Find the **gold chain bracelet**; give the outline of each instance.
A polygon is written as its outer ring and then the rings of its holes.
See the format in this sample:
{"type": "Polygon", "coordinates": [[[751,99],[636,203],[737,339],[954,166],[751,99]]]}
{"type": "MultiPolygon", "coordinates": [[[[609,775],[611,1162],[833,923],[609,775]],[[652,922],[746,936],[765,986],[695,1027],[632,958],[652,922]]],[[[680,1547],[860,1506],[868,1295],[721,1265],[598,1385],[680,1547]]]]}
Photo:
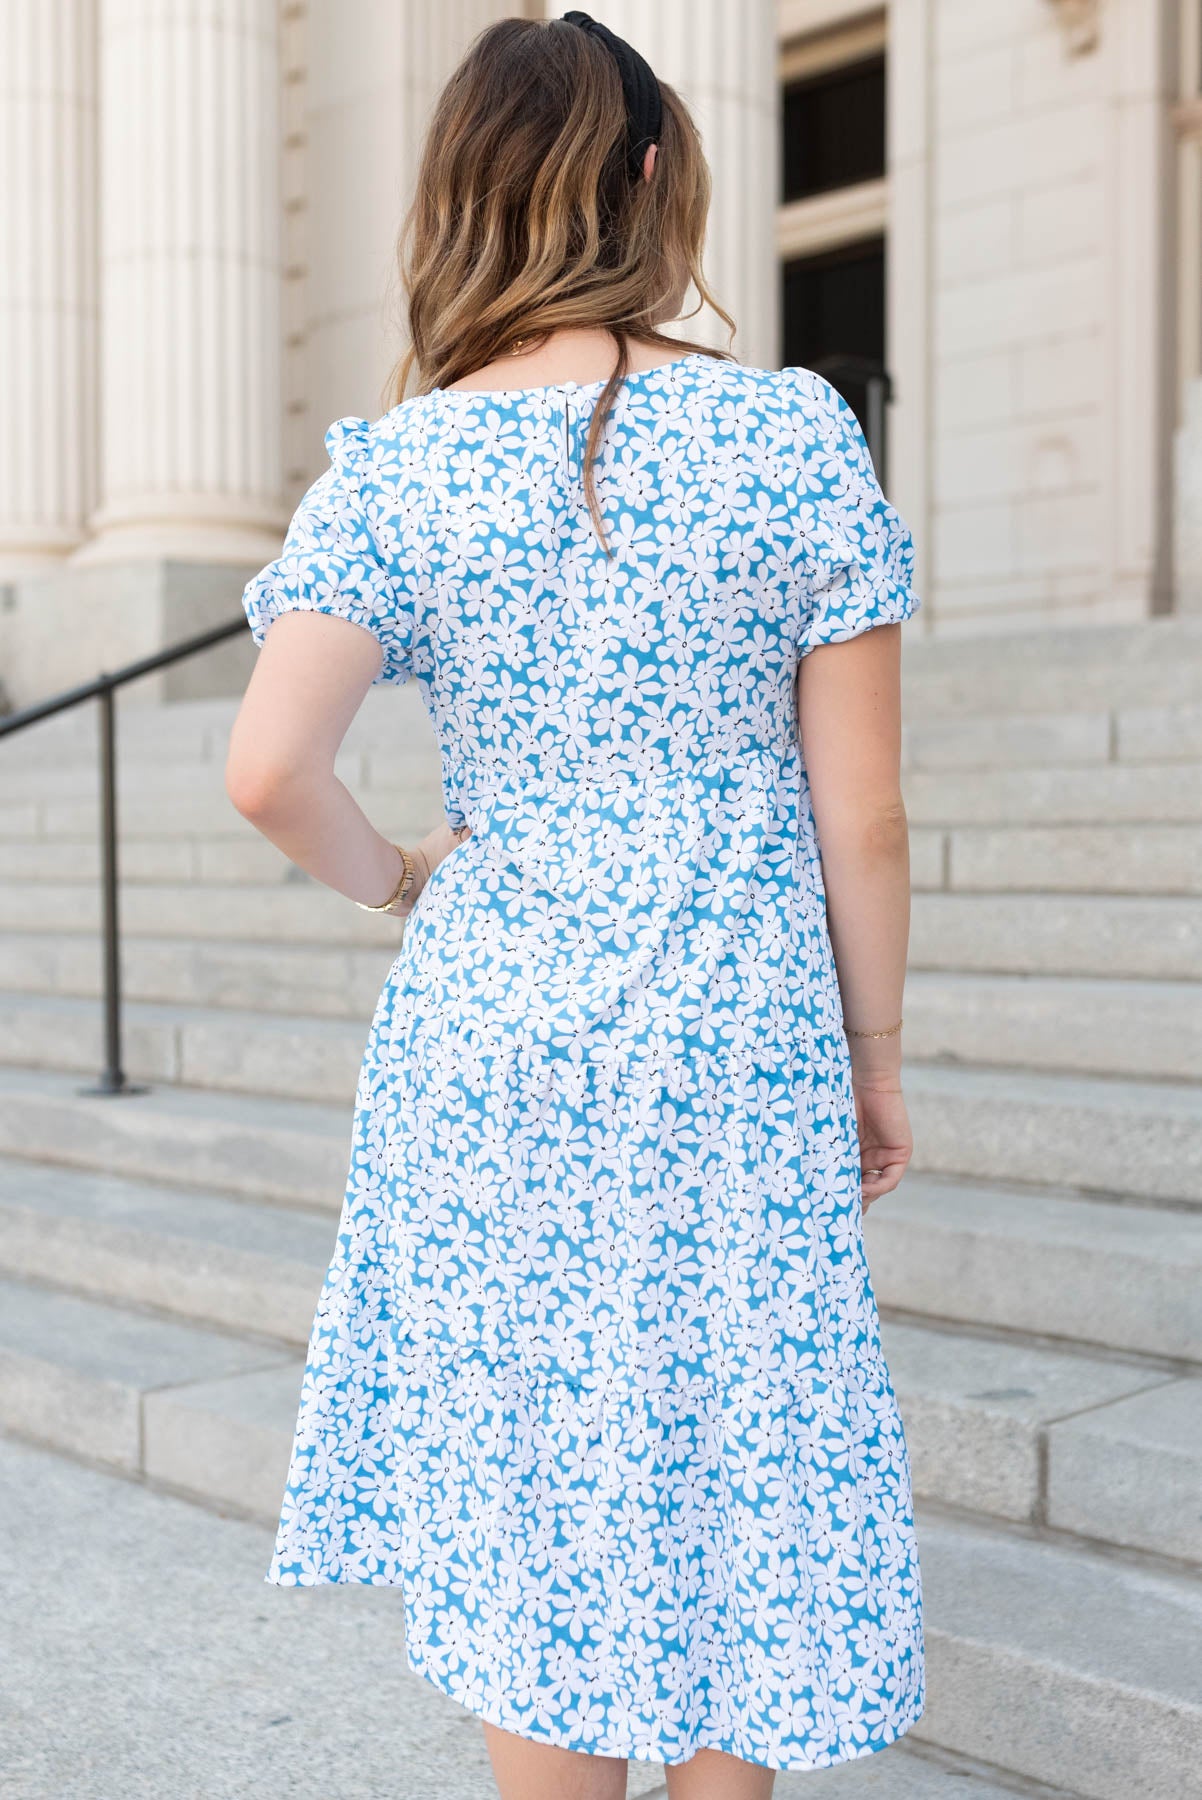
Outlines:
{"type": "Polygon", "coordinates": [[[900,1019],[897,1023],[887,1030],[872,1032],[848,1028],[847,1035],[868,1038],[883,1038],[893,1035],[900,1030],[904,1021],[900,1019]]]}
{"type": "Polygon", "coordinates": [[[414,880],[415,874],[415,860],[401,844],[393,844],[402,857],[403,871],[400,880],[390,896],[384,903],[378,905],[356,902],[360,909],[375,913],[392,913],[396,905],[406,895],[414,880]]]}

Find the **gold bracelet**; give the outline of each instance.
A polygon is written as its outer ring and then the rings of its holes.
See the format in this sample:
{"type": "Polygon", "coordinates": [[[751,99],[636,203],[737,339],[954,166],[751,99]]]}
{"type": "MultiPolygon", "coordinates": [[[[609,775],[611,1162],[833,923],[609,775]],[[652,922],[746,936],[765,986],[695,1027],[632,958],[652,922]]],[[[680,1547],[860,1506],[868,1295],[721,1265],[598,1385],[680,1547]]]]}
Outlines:
{"type": "Polygon", "coordinates": [[[383,904],[375,905],[359,902],[355,903],[362,909],[374,913],[391,913],[396,905],[408,891],[413,882],[415,873],[415,863],[409,852],[401,844],[393,844],[402,857],[403,871],[400,880],[390,896],[383,904]]]}
{"type": "Polygon", "coordinates": [[[895,1025],[887,1030],[872,1032],[848,1028],[847,1035],[868,1038],[883,1038],[893,1035],[900,1030],[904,1021],[900,1019],[895,1025]]]}

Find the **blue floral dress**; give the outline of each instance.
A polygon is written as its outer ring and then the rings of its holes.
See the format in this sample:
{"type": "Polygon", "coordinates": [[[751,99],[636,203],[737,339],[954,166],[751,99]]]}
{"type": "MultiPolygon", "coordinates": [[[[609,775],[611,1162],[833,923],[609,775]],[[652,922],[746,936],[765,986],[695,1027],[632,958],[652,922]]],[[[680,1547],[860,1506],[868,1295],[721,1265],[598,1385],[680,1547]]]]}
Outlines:
{"type": "Polygon", "coordinates": [[[880,492],[855,418],[829,384],[800,367],[770,372],[693,353],[627,379],[607,423],[596,477],[613,559],[598,544],[582,488],[584,440],[601,381],[488,393],[438,390],[406,400],[376,423],[344,419],[327,434],[331,463],[300,504],[282,555],[248,585],[244,602],[256,641],[288,609],[336,614],[373,633],[382,648],[380,682],[418,681],[439,741],[448,818],[473,827],[424,888],[376,1007],[362,1069],[341,1231],[315,1319],[270,1582],[396,1584],[402,1591],[410,1666],[478,1716],[534,1740],[613,1757],[681,1763],[705,1746],[781,1770],[820,1767],[873,1752],[905,1732],[924,1707],[921,1601],[906,1444],[882,1349],[861,1232],[860,1159],[850,1071],[807,777],[798,742],[794,679],[802,655],[916,611],[908,530],[880,492]]]}

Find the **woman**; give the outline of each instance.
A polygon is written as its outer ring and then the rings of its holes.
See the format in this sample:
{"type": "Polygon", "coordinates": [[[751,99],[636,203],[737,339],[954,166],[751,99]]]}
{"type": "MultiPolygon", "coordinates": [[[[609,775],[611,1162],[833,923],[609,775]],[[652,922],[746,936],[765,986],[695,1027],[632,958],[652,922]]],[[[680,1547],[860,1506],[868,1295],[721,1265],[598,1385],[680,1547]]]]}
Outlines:
{"type": "Polygon", "coordinates": [[[579,13],[547,23],[508,19],[478,37],[436,107],[410,220],[405,267],[412,341],[391,412],[331,429],[331,463],[301,504],[282,555],[247,587],[245,605],[261,653],[232,737],[227,782],[234,804],[296,863],[352,900],[405,918],[404,940],[376,1008],[358,1090],[353,1158],[338,1242],[315,1322],[271,1582],[399,1585],[411,1666],[482,1719],[502,1797],[622,1795],[628,1759],[664,1761],[672,1800],[766,1796],[775,1770],[821,1767],[878,1750],[908,1729],[923,1708],[922,1637],[907,1458],[862,1248],[860,1209],[896,1187],[910,1154],[898,1035],[910,907],[906,823],[899,792],[899,623],[915,611],[907,530],[880,494],[859,428],[837,393],[807,370],[762,371],[664,333],[700,272],[709,178],[687,109],[629,47],[579,13]],[[418,680],[440,744],[448,819],[413,848],[382,838],[333,775],[335,752],[370,684],[418,680]]]}

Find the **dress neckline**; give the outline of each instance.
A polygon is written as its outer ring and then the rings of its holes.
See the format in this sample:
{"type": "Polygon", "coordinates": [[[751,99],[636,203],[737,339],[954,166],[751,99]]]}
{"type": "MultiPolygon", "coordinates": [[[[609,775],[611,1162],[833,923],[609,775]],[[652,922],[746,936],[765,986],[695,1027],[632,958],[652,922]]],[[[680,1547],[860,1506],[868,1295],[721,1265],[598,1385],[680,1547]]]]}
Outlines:
{"type": "MultiPolygon", "coordinates": [[[[443,399],[494,400],[552,394],[562,392],[588,392],[595,389],[599,393],[609,380],[609,376],[587,381],[569,381],[526,387],[487,389],[436,388],[429,391],[443,399]]],[[[705,352],[693,351],[642,370],[629,372],[623,379],[622,387],[632,383],[645,381],[666,371],[703,359],[707,361],[716,361],[705,352]]]]}

